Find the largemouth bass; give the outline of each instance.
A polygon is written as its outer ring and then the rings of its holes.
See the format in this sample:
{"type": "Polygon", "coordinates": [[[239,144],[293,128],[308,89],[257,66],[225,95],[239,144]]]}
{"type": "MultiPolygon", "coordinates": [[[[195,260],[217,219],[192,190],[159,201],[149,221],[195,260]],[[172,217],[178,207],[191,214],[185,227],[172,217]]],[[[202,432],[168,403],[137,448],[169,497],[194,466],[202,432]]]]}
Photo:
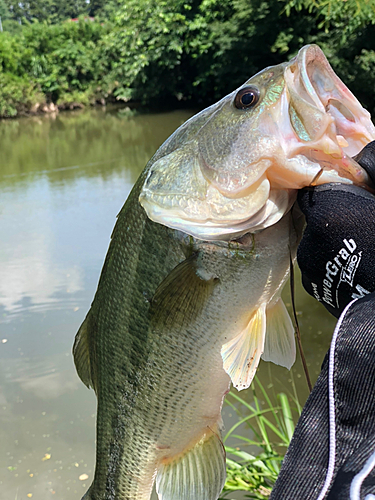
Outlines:
{"type": "Polygon", "coordinates": [[[260,72],[231,94],[186,122],[159,149],[143,171],[118,217],[92,306],[76,336],[73,352],[78,373],[84,383],[95,390],[98,399],[96,468],[94,480],[84,500],[149,500],[155,479],[160,500],[217,500],[225,481],[225,454],[221,438],[221,406],[232,382],[238,390],[249,387],[261,358],[291,368],[295,358],[294,330],[280,294],[288,275],[290,254],[294,255],[302,230],[303,220],[292,208],[297,189],[313,184],[335,181],[367,185],[366,173],[351,158],[375,137],[375,130],[369,115],[334,73],[318,46],[306,46],[291,61],[260,72]]]}

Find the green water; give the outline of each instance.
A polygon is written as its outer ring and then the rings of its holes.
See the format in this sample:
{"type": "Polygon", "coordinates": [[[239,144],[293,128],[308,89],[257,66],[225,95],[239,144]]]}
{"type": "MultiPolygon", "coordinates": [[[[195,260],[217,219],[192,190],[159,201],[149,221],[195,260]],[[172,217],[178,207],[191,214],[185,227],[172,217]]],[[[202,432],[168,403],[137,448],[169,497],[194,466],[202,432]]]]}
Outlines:
{"type": "MultiPolygon", "coordinates": [[[[116,217],[138,175],[155,150],[191,113],[184,111],[150,115],[132,115],[114,110],[95,109],[82,112],[0,122],[0,444],[0,500],[40,499],[79,500],[91,482],[94,470],[96,401],[93,391],[89,391],[77,377],[72,360],[71,349],[75,333],[90,306],[116,217]]],[[[315,381],[336,321],[297,285],[297,308],[305,352],[312,377],[315,381]]],[[[301,404],[308,394],[299,359],[291,372],[262,361],[258,374],[272,395],[280,391],[292,392],[292,378],[296,386],[301,404]]],[[[224,419],[229,426],[234,418],[228,408],[224,408],[224,419]]],[[[286,292],[285,301],[290,302],[286,292]]]]}

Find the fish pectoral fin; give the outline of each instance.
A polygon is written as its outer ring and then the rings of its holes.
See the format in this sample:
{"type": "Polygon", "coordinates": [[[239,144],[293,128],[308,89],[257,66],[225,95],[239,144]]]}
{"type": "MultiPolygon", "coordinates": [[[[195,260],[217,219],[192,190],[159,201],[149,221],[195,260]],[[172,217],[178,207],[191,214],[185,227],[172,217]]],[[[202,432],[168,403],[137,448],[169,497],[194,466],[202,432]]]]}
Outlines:
{"type": "Polygon", "coordinates": [[[208,428],[206,433],[194,447],[167,463],[161,465],[158,469],[156,481],[156,490],[160,500],[217,500],[224,486],[226,475],[225,450],[221,438],[219,429],[216,425],[214,429],[208,428]]]}
{"type": "Polygon", "coordinates": [[[73,348],[73,356],[77,372],[82,381],[88,388],[92,387],[96,392],[96,386],[94,382],[91,365],[89,344],[90,328],[92,328],[91,314],[89,312],[79,329],[75,337],[73,348]]]}
{"type": "Polygon", "coordinates": [[[230,377],[234,386],[239,390],[245,389],[249,387],[257,369],[264,346],[266,325],[265,305],[262,305],[252,316],[246,328],[238,335],[233,339],[222,346],[221,351],[224,369],[230,377]]]}
{"type": "Polygon", "coordinates": [[[214,288],[219,281],[217,277],[205,275],[204,271],[199,270],[197,263],[197,255],[193,255],[176,266],[162,282],[157,289],[152,300],[151,311],[154,323],[171,328],[185,325],[195,321],[204,307],[214,288]]]}
{"type": "Polygon", "coordinates": [[[271,361],[276,364],[283,366],[290,370],[295,361],[296,355],[296,350],[294,332],[294,328],[291,319],[281,298],[279,298],[276,303],[266,309],[266,335],[262,359],[265,361],[271,361]]]}

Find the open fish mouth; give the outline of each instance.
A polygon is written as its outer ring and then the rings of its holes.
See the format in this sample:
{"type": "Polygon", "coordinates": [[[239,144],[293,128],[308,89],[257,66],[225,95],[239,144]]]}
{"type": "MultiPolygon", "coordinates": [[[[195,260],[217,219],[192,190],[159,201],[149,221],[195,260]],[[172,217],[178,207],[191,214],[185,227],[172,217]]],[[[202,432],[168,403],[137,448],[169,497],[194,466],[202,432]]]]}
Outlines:
{"type": "Polygon", "coordinates": [[[257,232],[278,222],[294,203],[297,189],[329,182],[353,183],[363,187],[371,186],[366,172],[352,158],[369,142],[375,139],[375,128],[368,113],[334,72],[320,48],[314,44],[302,48],[291,61],[265,69],[251,78],[241,87],[186,122],[164,143],[149,163],[146,177],[139,199],[148,216],[152,220],[204,240],[231,240],[249,232],[257,232]]]}
{"type": "MultiPolygon", "coordinates": [[[[300,62],[300,86],[299,93],[304,96],[303,87],[305,87],[307,96],[322,113],[326,112],[332,118],[335,125],[337,142],[351,157],[357,154],[363,147],[363,143],[365,139],[369,134],[368,125],[369,114],[365,109],[360,106],[357,100],[347,87],[333,71],[321,49],[315,45],[310,45],[300,51],[297,57],[300,62]]],[[[291,73],[294,66],[288,69],[291,73]]]]}
{"type": "MultiPolygon", "coordinates": [[[[306,157],[315,162],[319,163],[323,169],[336,170],[340,176],[358,184],[369,185],[369,180],[367,174],[352,158],[369,142],[373,140],[374,128],[370,118],[370,114],[363,108],[347,87],[334,72],[321,49],[315,45],[310,45],[301,49],[296,57],[287,66],[284,73],[287,90],[289,94],[289,118],[296,135],[302,142],[295,148],[289,148],[289,157],[298,154],[298,150],[304,151],[305,142],[310,141],[311,150],[305,153],[306,157]]],[[[326,182],[323,177],[319,183],[326,182]]]]}

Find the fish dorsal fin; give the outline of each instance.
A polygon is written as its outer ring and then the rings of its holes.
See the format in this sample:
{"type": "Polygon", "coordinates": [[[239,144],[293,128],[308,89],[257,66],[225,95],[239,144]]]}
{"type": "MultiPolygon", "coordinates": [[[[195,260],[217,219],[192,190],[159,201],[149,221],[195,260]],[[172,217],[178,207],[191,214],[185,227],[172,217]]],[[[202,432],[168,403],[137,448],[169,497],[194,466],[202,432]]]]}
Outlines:
{"type": "Polygon", "coordinates": [[[262,359],[265,361],[271,361],[276,364],[283,366],[290,370],[295,361],[296,351],[294,333],[294,328],[291,319],[281,298],[279,298],[274,304],[266,309],[266,335],[262,359]]]}
{"type": "Polygon", "coordinates": [[[223,367],[230,377],[234,386],[239,390],[245,389],[249,387],[257,369],[264,346],[266,326],[265,304],[258,308],[251,317],[247,327],[238,335],[233,339],[222,346],[221,353],[223,361],[223,367]]]}
{"type": "Polygon", "coordinates": [[[90,328],[92,328],[91,314],[89,312],[79,329],[75,337],[73,348],[73,356],[77,372],[83,383],[89,388],[90,386],[96,391],[96,387],[92,373],[89,344],[90,328]]]}
{"type": "Polygon", "coordinates": [[[156,490],[160,500],[217,500],[223,488],[226,477],[225,452],[221,439],[219,430],[216,425],[214,429],[207,428],[207,431],[196,445],[185,453],[177,457],[168,463],[161,465],[158,469],[156,481],[156,490]]]}
{"type": "Polygon", "coordinates": [[[169,327],[182,326],[196,320],[197,317],[204,307],[214,288],[219,281],[218,277],[208,275],[197,267],[197,255],[193,255],[176,266],[162,282],[157,289],[152,300],[152,313],[154,322],[169,327]]]}

